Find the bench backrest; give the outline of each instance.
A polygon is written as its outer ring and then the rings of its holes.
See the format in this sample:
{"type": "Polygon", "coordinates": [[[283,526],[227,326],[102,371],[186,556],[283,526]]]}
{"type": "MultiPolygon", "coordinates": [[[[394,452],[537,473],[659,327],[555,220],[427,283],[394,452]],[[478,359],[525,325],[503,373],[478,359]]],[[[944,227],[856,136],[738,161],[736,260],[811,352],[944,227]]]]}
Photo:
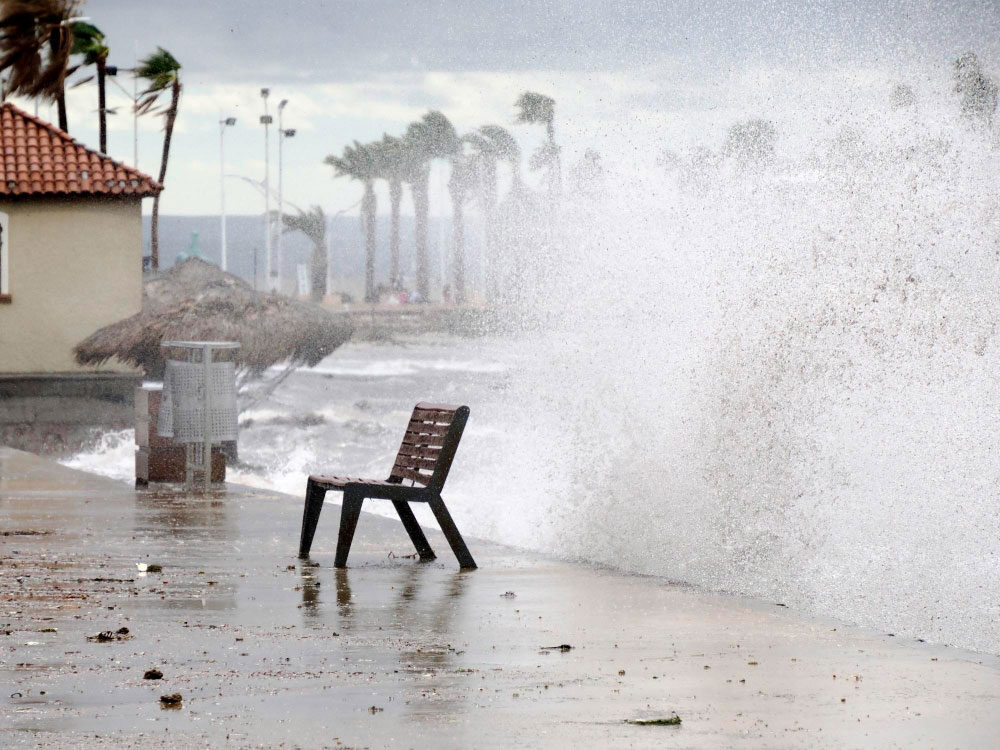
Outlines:
{"type": "Polygon", "coordinates": [[[470,412],[469,407],[424,403],[418,403],[415,407],[405,433],[389,479],[410,480],[415,484],[440,491],[445,482],[470,412]]]}

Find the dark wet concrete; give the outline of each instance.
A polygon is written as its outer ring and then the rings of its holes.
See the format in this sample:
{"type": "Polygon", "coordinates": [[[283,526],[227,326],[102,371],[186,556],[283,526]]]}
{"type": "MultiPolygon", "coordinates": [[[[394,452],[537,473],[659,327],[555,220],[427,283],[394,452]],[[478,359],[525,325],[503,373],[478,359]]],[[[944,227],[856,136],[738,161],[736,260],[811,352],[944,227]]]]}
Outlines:
{"type": "Polygon", "coordinates": [[[208,497],[141,491],[0,447],[0,746],[224,746],[469,748],[474,747],[995,747],[1000,733],[1000,661],[993,657],[909,642],[799,615],[774,605],[708,594],[664,581],[564,563],[483,543],[471,543],[481,569],[460,573],[440,534],[429,534],[440,558],[430,565],[387,555],[412,552],[399,523],[366,514],[359,527],[349,570],[332,570],[338,505],[327,503],[309,564],[295,560],[301,505],[299,499],[233,487],[208,497]],[[676,715],[684,722],[678,727],[633,727],[622,720],[676,715]],[[87,635],[129,627],[131,639],[104,643],[89,641],[87,635]],[[182,693],[181,707],[161,708],[160,695],[182,693]],[[135,563],[163,565],[162,573],[140,574],[135,563]],[[575,647],[566,653],[539,650],[563,642],[575,647]],[[159,682],[142,679],[153,666],[164,673],[159,682]]]}

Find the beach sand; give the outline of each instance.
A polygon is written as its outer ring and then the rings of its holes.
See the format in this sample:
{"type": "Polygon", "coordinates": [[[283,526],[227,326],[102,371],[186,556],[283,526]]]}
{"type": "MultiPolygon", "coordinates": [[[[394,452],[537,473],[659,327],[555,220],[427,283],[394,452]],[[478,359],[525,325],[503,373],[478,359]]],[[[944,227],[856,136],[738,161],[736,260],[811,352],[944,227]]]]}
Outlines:
{"type": "Polygon", "coordinates": [[[910,641],[796,613],[777,604],[709,593],[659,578],[634,576],[468,539],[480,569],[461,573],[440,533],[428,532],[439,559],[427,564],[404,558],[413,551],[398,521],[364,514],[347,571],[332,569],[339,505],[327,502],[309,561],[296,560],[301,499],[232,485],[205,497],[174,491],[136,491],[128,485],[66,468],[30,454],[0,447],[0,745],[18,747],[165,746],[439,748],[687,747],[996,747],[1000,731],[1000,658],[910,641]],[[642,726],[625,722],[677,717],[680,725],[642,726]],[[129,632],[104,643],[87,637],[122,628],[129,632]],[[159,696],[181,693],[180,705],[164,705],[159,696]],[[162,671],[162,680],[143,679],[152,667],[162,671]],[[137,564],[162,566],[162,570],[139,572],[137,564]]]}

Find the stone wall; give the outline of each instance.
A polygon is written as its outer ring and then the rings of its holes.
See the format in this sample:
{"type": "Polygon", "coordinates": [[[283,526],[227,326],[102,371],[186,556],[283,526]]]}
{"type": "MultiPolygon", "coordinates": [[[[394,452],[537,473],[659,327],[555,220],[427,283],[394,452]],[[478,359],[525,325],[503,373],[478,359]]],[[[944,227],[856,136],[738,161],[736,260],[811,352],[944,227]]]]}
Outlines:
{"type": "Polygon", "coordinates": [[[133,427],[135,422],[134,393],[141,380],[140,376],[124,373],[83,373],[52,375],[0,375],[0,444],[31,452],[58,456],[71,454],[92,443],[106,430],[133,427]]]}

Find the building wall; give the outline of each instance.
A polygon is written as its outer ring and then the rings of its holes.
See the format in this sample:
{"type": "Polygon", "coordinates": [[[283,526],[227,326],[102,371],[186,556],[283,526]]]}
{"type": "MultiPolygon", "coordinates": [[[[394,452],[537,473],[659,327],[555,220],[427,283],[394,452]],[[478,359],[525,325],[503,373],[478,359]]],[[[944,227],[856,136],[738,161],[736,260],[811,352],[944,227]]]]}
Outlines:
{"type": "MultiPolygon", "coordinates": [[[[8,215],[7,252],[9,302],[0,302],[0,373],[61,373],[94,371],[74,364],[72,347],[98,329],[140,311],[142,296],[141,254],[142,242],[141,201],[137,198],[107,199],[84,197],[64,198],[24,198],[0,201],[0,210],[8,215]]],[[[128,372],[129,368],[112,361],[103,369],[128,372]]]]}

